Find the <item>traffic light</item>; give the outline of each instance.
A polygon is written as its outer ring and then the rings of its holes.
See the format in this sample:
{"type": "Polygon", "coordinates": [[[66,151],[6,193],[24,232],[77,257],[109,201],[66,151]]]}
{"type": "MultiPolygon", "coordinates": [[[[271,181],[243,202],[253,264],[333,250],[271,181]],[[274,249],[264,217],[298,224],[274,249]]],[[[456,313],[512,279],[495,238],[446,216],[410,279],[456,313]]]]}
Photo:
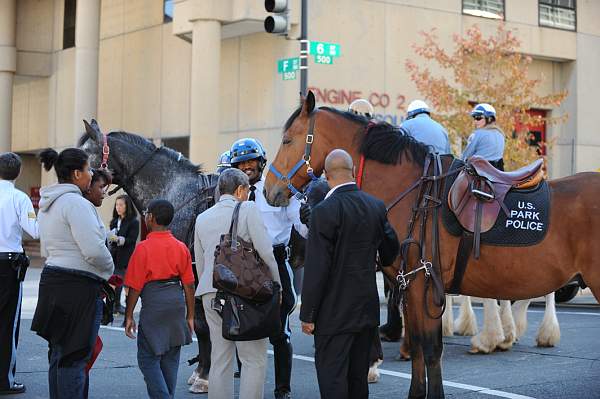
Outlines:
{"type": "Polygon", "coordinates": [[[287,34],[289,26],[289,15],[288,0],[265,0],[264,5],[266,11],[273,14],[264,19],[264,27],[266,32],[276,34],[283,35],[287,34]]]}

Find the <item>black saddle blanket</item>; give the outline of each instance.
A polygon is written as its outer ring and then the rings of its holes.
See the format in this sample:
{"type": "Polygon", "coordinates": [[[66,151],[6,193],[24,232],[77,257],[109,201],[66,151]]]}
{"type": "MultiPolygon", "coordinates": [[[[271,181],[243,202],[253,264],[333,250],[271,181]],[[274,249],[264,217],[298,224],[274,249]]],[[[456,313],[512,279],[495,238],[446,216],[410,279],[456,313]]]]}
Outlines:
{"type": "MultiPolygon", "coordinates": [[[[537,244],[543,240],[548,230],[550,211],[550,193],[547,181],[543,180],[540,184],[533,188],[520,190],[513,189],[508,192],[505,198],[504,204],[508,210],[509,216],[501,209],[495,224],[489,231],[481,234],[481,243],[498,246],[528,246],[537,244]]],[[[453,213],[449,208],[447,201],[449,190],[458,174],[454,174],[448,177],[445,185],[442,209],[442,218],[444,225],[450,234],[460,236],[464,230],[453,213]]],[[[462,167],[465,163],[457,159],[451,165],[450,170],[462,167]]]]}

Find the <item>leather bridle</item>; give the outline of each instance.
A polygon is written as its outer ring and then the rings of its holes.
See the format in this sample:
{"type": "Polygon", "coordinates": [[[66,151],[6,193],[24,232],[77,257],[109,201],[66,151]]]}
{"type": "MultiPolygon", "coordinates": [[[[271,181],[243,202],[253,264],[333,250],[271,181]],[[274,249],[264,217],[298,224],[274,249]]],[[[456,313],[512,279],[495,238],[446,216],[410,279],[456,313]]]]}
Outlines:
{"type": "MultiPolygon", "coordinates": [[[[110,196],[114,194],[122,188],[146,166],[154,156],[160,149],[160,147],[156,147],[152,153],[146,158],[142,164],[138,167],[128,176],[123,178],[121,184],[117,185],[117,187],[109,191],[108,194],[110,196]]],[[[110,152],[110,147],[108,143],[108,134],[102,132],[103,136],[102,157],[100,168],[108,171],[108,163],[110,152]]]]}
{"type": "Polygon", "coordinates": [[[298,188],[292,184],[291,180],[305,164],[306,166],[306,172],[312,182],[319,179],[314,175],[314,171],[310,163],[311,159],[312,145],[314,141],[314,132],[316,112],[312,112],[314,113],[310,116],[309,125],[305,140],[305,151],[302,157],[286,175],[277,170],[273,163],[269,166],[269,170],[275,175],[277,179],[283,182],[292,193],[293,196],[300,200],[306,197],[306,193],[301,191],[302,187],[298,188]]]}

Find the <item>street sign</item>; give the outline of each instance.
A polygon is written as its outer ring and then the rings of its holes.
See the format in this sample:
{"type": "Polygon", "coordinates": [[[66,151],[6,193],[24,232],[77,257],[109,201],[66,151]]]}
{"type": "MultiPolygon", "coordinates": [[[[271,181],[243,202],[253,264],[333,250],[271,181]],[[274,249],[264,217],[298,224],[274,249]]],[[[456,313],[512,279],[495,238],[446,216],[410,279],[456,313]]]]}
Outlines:
{"type": "Polygon", "coordinates": [[[282,59],[278,60],[278,73],[282,73],[291,72],[298,70],[300,67],[300,61],[299,57],[296,57],[292,58],[282,59]]]}
{"type": "Polygon", "coordinates": [[[286,80],[295,80],[297,75],[296,71],[292,71],[290,72],[285,72],[282,74],[284,82],[286,80]]]}
{"type": "Polygon", "coordinates": [[[322,64],[333,64],[333,58],[332,56],[322,55],[315,55],[314,59],[315,63],[322,64]]]}
{"type": "Polygon", "coordinates": [[[339,57],[340,55],[340,46],[339,44],[324,42],[314,41],[310,41],[309,54],[317,56],[321,55],[322,56],[328,56],[332,58],[339,57]]]}

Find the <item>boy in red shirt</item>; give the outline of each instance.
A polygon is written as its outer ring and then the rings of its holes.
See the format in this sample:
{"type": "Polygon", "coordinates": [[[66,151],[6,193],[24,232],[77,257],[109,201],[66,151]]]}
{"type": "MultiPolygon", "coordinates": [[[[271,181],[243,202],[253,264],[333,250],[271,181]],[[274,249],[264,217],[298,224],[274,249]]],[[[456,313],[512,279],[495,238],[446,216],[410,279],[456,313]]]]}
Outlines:
{"type": "Polygon", "coordinates": [[[129,289],[126,307],[125,334],[135,340],[136,324],[133,318],[133,311],[140,296],[142,300],[142,306],[139,317],[139,327],[137,328],[138,364],[146,382],[149,398],[174,398],[181,346],[191,344],[194,318],[194,279],[190,252],[186,246],[175,238],[168,229],[174,215],[174,208],[168,200],[151,200],[144,214],[146,224],[150,232],[145,240],[138,243],[128,265],[124,283],[129,289]]]}

